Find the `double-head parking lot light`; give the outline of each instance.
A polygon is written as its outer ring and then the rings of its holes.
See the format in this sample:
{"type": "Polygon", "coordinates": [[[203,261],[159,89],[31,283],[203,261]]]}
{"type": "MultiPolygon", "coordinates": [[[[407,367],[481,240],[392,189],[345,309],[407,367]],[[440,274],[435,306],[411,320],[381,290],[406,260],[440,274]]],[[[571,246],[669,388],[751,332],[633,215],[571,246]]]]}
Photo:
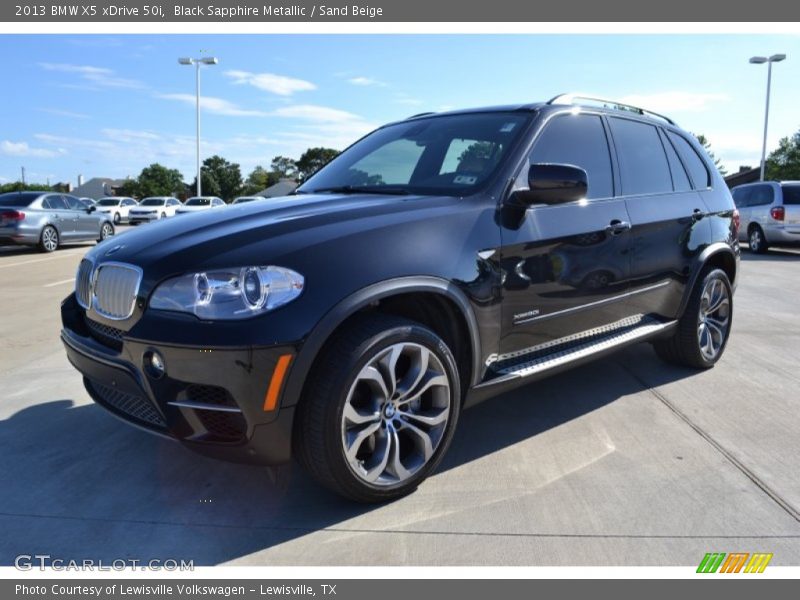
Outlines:
{"type": "Polygon", "coordinates": [[[178,59],[179,64],[187,66],[194,65],[196,68],[196,171],[197,175],[196,196],[202,196],[201,171],[200,148],[200,69],[201,65],[216,65],[220,61],[215,57],[206,56],[198,58],[182,57],[178,59]]]}
{"type": "Polygon", "coordinates": [[[780,62],[786,59],[786,54],[775,54],[769,57],[761,56],[750,57],[749,62],[752,64],[768,64],[768,71],[765,114],[760,173],[760,180],[763,181],[765,177],[766,149],[769,111],[770,98],[771,78],[772,64],[775,62],[780,62]]]}

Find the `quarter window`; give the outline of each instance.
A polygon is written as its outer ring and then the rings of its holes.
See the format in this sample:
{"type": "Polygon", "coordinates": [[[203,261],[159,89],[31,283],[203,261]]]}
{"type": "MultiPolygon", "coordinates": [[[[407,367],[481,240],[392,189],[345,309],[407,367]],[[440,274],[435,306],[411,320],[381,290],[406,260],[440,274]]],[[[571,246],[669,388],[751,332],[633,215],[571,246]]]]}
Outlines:
{"type": "Polygon", "coordinates": [[[738,208],[745,208],[750,206],[751,187],[738,187],[733,190],[732,194],[735,206],[738,208]]]}
{"type": "Polygon", "coordinates": [[[749,206],[757,206],[768,205],[772,203],[774,199],[774,191],[771,185],[758,185],[751,188],[751,194],[749,202],[749,206]]]}
{"type": "Polygon", "coordinates": [[[666,154],[655,126],[631,120],[611,117],[609,122],[617,152],[620,168],[622,195],[630,195],[660,193],[674,191],[666,154]]]}
{"type": "Polygon", "coordinates": [[[705,189],[710,186],[709,173],[704,161],[690,143],[682,136],[668,130],[667,134],[687,168],[692,180],[695,189],[705,189]]]}
{"type": "Polygon", "coordinates": [[[674,190],[679,192],[690,191],[692,188],[691,183],[688,177],[685,169],[672,145],[668,140],[664,140],[662,135],[663,144],[666,151],[672,177],[674,190]]]}
{"type": "Polygon", "coordinates": [[[558,116],[549,122],[537,141],[530,157],[530,163],[552,163],[573,165],[585,169],[588,179],[588,189],[587,198],[605,198],[613,195],[613,181],[610,154],[606,134],[600,117],[595,115],[578,114],[558,116]]]}
{"type": "Polygon", "coordinates": [[[47,198],[49,208],[57,210],[64,210],[69,209],[63,197],[59,195],[52,195],[47,198]]]}

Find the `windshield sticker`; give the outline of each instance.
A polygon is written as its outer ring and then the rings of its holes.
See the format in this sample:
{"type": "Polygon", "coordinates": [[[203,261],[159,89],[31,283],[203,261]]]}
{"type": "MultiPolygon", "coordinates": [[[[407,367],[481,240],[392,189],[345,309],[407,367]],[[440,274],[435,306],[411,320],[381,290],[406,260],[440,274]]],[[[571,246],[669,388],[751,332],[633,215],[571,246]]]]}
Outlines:
{"type": "Polygon", "coordinates": [[[505,123],[500,129],[501,134],[502,133],[508,133],[512,131],[516,127],[516,123],[512,122],[508,122],[510,123],[505,123]]]}
{"type": "Polygon", "coordinates": [[[474,184],[477,180],[477,176],[457,175],[454,179],[454,183],[457,184],[470,185],[474,184]]]}

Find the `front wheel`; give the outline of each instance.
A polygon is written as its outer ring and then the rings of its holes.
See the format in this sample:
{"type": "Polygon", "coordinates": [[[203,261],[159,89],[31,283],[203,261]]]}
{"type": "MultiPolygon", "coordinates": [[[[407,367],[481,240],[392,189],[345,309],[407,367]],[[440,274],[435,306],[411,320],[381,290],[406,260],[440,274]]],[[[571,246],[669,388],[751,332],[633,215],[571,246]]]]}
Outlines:
{"type": "Polygon", "coordinates": [[[114,225],[119,225],[121,222],[121,217],[120,213],[116,212],[115,212],[113,217],[113,221],[114,225]]]}
{"type": "Polygon", "coordinates": [[[104,222],[101,227],[100,236],[97,242],[101,242],[110,237],[114,235],[114,229],[112,225],[108,222],[104,222]]]}
{"type": "Polygon", "coordinates": [[[396,499],[413,491],[436,468],[450,444],[460,411],[460,380],[452,352],[441,338],[425,326],[409,320],[373,314],[356,320],[330,343],[315,367],[299,407],[295,440],[296,455],[302,464],[319,483],[341,495],[360,502],[378,502],[396,499]]]}
{"type": "Polygon", "coordinates": [[[655,342],[654,347],[658,355],[667,362],[702,369],[710,368],[720,359],[726,347],[731,328],[733,313],[732,290],[727,274],[722,269],[707,269],[699,278],[693,289],[685,311],[678,323],[676,331],[670,338],[655,342]]]}
{"type": "Polygon", "coordinates": [[[163,219],[167,218],[167,216],[165,212],[162,212],[160,216],[161,219],[163,219]]]}

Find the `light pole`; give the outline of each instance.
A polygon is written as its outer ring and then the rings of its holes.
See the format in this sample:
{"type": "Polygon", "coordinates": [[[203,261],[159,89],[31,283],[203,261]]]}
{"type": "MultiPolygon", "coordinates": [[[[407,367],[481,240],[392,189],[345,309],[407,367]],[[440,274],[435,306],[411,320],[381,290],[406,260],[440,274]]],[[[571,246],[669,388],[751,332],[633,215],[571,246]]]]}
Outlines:
{"type": "Polygon", "coordinates": [[[178,59],[179,64],[184,65],[194,65],[196,68],[196,163],[197,175],[196,196],[202,196],[201,170],[200,147],[200,69],[201,65],[214,65],[219,63],[217,57],[207,57],[193,58],[183,57],[178,59]]]}
{"type": "Polygon", "coordinates": [[[760,172],[760,180],[764,181],[765,175],[766,151],[768,124],[769,115],[770,95],[771,81],[772,63],[782,61],[786,58],[786,54],[775,54],[769,57],[759,56],[750,57],[749,62],[752,64],[768,64],[768,72],[766,96],[766,102],[763,139],[760,172]]]}

